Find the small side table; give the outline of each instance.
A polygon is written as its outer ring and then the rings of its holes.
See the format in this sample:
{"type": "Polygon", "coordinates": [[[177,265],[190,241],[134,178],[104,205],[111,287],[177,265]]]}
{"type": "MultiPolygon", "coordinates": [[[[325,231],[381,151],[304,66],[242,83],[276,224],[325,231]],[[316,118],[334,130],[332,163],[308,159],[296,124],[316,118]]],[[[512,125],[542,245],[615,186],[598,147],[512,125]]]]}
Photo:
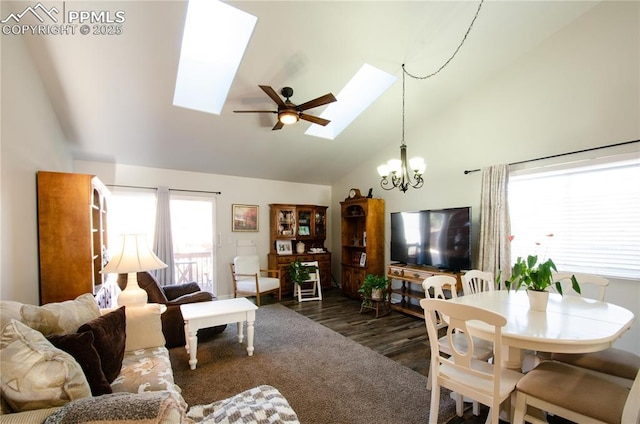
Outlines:
{"type": "Polygon", "coordinates": [[[391,312],[391,306],[389,300],[385,298],[381,300],[373,299],[368,297],[364,297],[361,304],[360,313],[367,309],[376,310],[375,319],[386,315],[391,312]]]}

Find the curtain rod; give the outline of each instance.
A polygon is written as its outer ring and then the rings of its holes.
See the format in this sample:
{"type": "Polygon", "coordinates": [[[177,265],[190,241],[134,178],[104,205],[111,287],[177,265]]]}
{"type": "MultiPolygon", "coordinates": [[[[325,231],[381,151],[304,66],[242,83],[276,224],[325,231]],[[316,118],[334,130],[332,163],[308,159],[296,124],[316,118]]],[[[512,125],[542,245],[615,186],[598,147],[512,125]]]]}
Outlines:
{"type": "MultiPolygon", "coordinates": [[[[157,190],[157,187],[134,186],[130,185],[124,185],[106,184],[107,187],[124,188],[144,189],[153,190],[157,190]]],[[[173,189],[169,188],[169,191],[186,192],[198,193],[217,194],[221,194],[221,192],[217,191],[190,190],[184,189],[173,189]]]]}
{"type": "MultiPolygon", "coordinates": [[[[623,142],[619,143],[596,147],[564,153],[553,155],[532,159],[515,162],[507,164],[510,166],[515,165],[558,157],[587,152],[607,148],[620,146],[630,144],[636,143],[640,142],[640,140],[633,140],[631,141],[623,142]]],[[[472,170],[465,170],[464,173],[465,175],[471,173],[481,171],[481,169],[474,169],[472,170]]]]}

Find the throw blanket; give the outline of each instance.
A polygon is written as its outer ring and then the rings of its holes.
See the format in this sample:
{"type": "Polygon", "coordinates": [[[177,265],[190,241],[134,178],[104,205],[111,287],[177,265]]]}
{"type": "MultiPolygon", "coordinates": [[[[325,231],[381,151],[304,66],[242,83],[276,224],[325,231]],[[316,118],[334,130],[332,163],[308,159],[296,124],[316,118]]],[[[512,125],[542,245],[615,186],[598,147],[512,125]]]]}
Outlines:
{"type": "Polygon", "coordinates": [[[197,423],[207,424],[299,424],[298,417],[282,394],[276,388],[266,385],[262,385],[240,393],[232,397],[206,405],[200,405],[192,407],[186,416],[197,423]]]}
{"type": "Polygon", "coordinates": [[[173,392],[145,392],[136,394],[128,393],[116,393],[80,399],[70,402],[47,418],[44,424],[72,424],[83,423],[90,424],[94,423],[151,424],[161,423],[168,418],[171,413],[178,410],[181,417],[185,421],[184,413],[186,405],[181,397],[173,392]]]}

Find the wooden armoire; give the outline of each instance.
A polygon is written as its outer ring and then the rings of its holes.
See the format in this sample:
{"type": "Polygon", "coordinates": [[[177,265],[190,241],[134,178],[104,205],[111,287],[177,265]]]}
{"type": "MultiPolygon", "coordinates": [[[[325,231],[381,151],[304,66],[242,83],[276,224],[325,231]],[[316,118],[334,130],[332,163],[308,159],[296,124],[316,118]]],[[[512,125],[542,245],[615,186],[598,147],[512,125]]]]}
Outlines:
{"type": "Polygon", "coordinates": [[[97,294],[106,278],[100,272],[108,260],[106,253],[108,244],[107,229],[107,205],[109,192],[95,175],[39,171],[37,175],[37,187],[40,299],[41,304],[71,300],[84,293],[97,294]]]}

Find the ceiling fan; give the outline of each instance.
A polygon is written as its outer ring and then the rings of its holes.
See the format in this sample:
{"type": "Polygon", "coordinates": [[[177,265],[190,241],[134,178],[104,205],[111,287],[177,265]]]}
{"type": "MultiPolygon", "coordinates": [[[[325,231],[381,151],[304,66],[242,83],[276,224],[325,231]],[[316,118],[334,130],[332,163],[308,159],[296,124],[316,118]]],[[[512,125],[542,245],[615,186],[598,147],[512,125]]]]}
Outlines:
{"type": "Polygon", "coordinates": [[[320,125],[325,126],[331,121],[329,120],[304,113],[302,113],[306,110],[318,107],[333,102],[337,100],[333,94],[329,93],[299,105],[294,104],[289,100],[293,94],[293,90],[290,86],[282,88],[281,93],[285,98],[284,102],[271,86],[258,85],[278,106],[277,111],[269,110],[235,110],[234,113],[273,113],[278,115],[278,120],[272,130],[279,130],[285,125],[293,124],[301,119],[320,125]]]}

